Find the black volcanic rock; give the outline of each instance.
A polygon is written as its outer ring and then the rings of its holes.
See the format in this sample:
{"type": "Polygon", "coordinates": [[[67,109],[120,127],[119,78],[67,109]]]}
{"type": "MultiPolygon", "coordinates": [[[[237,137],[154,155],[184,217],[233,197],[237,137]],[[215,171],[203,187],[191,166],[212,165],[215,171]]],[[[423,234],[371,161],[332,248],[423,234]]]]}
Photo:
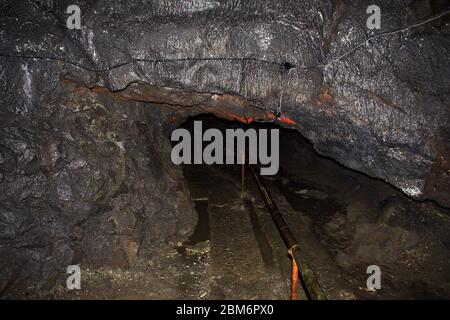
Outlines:
{"type": "MultiPolygon", "coordinates": [[[[297,130],[313,143],[317,151],[349,167],[386,181],[414,198],[434,200],[444,206],[450,206],[450,153],[449,132],[450,44],[448,15],[422,25],[394,32],[443,12],[447,8],[421,8],[404,1],[378,1],[382,14],[381,30],[367,30],[366,25],[368,1],[275,1],[172,1],[80,1],[82,30],[67,30],[65,9],[72,1],[56,1],[53,7],[37,1],[3,1],[0,5],[0,119],[0,255],[17,256],[16,264],[31,254],[38,262],[34,268],[44,268],[46,256],[60,264],[87,259],[94,265],[107,261],[109,265],[126,266],[132,264],[143,241],[153,244],[178,239],[192,230],[195,220],[180,170],[174,167],[168,157],[168,131],[191,113],[210,112],[222,117],[239,119],[272,118],[281,113],[280,124],[297,130]]],[[[2,259],[0,289],[17,277],[12,270],[17,270],[2,259]]]]}

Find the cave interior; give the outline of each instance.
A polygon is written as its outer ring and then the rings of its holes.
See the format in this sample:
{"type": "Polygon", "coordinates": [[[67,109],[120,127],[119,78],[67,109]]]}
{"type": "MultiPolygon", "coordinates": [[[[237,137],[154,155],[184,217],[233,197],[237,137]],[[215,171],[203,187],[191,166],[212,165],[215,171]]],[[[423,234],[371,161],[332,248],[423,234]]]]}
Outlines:
{"type": "MultiPolygon", "coordinates": [[[[235,144],[233,161],[225,161],[228,149],[224,142],[211,155],[222,153],[222,161],[207,164],[201,156],[209,144],[205,137],[196,140],[195,123],[201,123],[203,133],[210,129],[226,137],[227,130],[278,133],[276,141],[267,136],[267,152],[276,173],[259,175],[298,244],[299,255],[307,262],[326,299],[450,299],[450,63],[450,9],[448,1],[378,1],[382,14],[382,29],[366,30],[368,1],[239,1],[177,0],[110,2],[105,0],[78,1],[82,17],[80,29],[66,29],[68,1],[5,1],[0,3],[0,193],[0,299],[292,299],[292,258],[251,170],[262,173],[268,163],[248,163],[253,156],[261,160],[261,138],[244,140],[246,153],[241,157],[235,144]],[[180,141],[172,137],[179,129],[193,137],[182,155],[193,155],[189,162],[177,163],[172,153],[180,141]],[[68,286],[68,266],[80,267],[82,287],[74,290],[68,286]],[[381,269],[381,288],[368,288],[368,267],[381,269]]],[[[297,299],[312,298],[300,273],[297,299]]]]}

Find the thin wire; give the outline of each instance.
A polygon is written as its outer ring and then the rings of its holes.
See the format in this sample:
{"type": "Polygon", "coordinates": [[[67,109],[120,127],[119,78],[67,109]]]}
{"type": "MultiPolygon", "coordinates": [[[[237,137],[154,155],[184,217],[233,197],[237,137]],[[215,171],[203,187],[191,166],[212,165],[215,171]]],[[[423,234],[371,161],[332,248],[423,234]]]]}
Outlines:
{"type": "MultiPolygon", "coordinates": [[[[372,36],[367,39],[356,46],[337,57],[331,60],[325,64],[320,64],[315,67],[319,68],[323,68],[332,64],[342,59],[362,46],[371,41],[382,36],[403,32],[412,28],[420,26],[435,20],[449,13],[450,13],[450,9],[446,11],[441,13],[426,20],[403,28],[385,32],[380,33],[372,36]]],[[[282,102],[284,91],[284,86],[282,86],[279,103],[279,105],[276,112],[280,115],[282,114],[282,102]]],[[[293,67],[288,70],[288,77],[287,86],[289,86],[290,80],[290,71],[294,69],[303,69],[306,67],[293,67]]]]}
{"type": "Polygon", "coordinates": [[[403,32],[412,28],[414,28],[425,24],[440,18],[445,15],[450,13],[450,9],[446,11],[441,13],[426,20],[406,27],[399,29],[380,33],[372,36],[367,39],[351,49],[339,56],[333,59],[324,65],[320,65],[320,67],[325,67],[330,65],[342,59],[362,46],[371,41],[382,36],[398,33],[403,32]]]}
{"type": "MultiPolygon", "coordinates": [[[[11,55],[5,54],[0,52],[0,57],[13,58],[51,60],[55,60],[67,63],[87,71],[96,72],[107,72],[129,64],[139,63],[140,62],[163,63],[207,61],[251,61],[270,64],[280,64],[276,62],[255,58],[223,57],[197,58],[162,59],[132,59],[131,61],[127,61],[102,69],[91,68],[80,63],[59,57],[52,57],[11,55]]],[[[289,86],[290,82],[290,72],[294,69],[305,69],[324,68],[336,62],[341,60],[362,46],[373,40],[383,36],[399,33],[425,24],[440,18],[445,15],[449,14],[450,10],[447,10],[424,21],[404,27],[400,29],[384,32],[374,35],[337,57],[331,60],[325,64],[321,64],[313,66],[300,66],[289,68],[288,73],[288,79],[286,85],[289,86]]],[[[284,91],[284,86],[282,86],[279,103],[276,111],[278,118],[282,113],[282,102],[284,91]]],[[[282,82],[282,74],[280,77],[280,82],[282,82]]]]}
{"type": "MultiPolygon", "coordinates": [[[[203,61],[252,61],[266,64],[281,65],[279,62],[255,58],[253,57],[211,57],[199,58],[193,57],[169,59],[151,59],[139,58],[117,63],[117,64],[101,69],[95,69],[63,57],[53,56],[19,55],[21,54],[7,54],[0,51],[0,57],[29,59],[40,60],[60,61],[91,72],[107,72],[127,65],[141,62],[160,63],[192,62],[203,61]]],[[[380,33],[372,36],[356,46],[325,64],[320,64],[312,66],[298,66],[290,68],[289,70],[296,69],[309,69],[322,68],[340,60],[365,44],[379,37],[391,34],[402,32],[412,28],[417,27],[435,20],[445,15],[450,13],[450,10],[443,12],[424,21],[396,30],[380,33]]]]}

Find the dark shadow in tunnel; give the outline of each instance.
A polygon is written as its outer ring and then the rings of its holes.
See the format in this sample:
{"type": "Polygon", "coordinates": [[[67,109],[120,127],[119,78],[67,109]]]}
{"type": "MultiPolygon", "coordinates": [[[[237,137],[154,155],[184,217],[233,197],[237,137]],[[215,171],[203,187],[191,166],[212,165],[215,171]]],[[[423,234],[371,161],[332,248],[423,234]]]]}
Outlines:
{"type": "MultiPolygon", "coordinates": [[[[276,175],[263,177],[270,190],[280,194],[298,214],[309,218],[311,231],[322,247],[326,250],[349,277],[362,277],[366,258],[372,254],[363,250],[372,250],[369,244],[356,253],[359,244],[354,241],[365,242],[357,237],[367,238],[369,242],[373,233],[381,226],[388,226],[385,243],[376,243],[377,248],[386,259],[379,264],[385,264],[385,269],[389,269],[394,278],[406,273],[401,267],[391,263],[408,250],[400,244],[396,252],[389,248],[400,230],[406,230],[450,247],[449,225],[439,218],[440,214],[450,216],[450,210],[442,208],[429,201],[423,202],[413,200],[386,182],[348,168],[329,158],[319,155],[314,149],[313,145],[296,130],[286,129],[269,122],[245,124],[235,121],[227,121],[211,115],[200,115],[189,119],[179,127],[189,130],[193,138],[194,121],[201,121],[203,132],[210,128],[215,128],[223,132],[227,129],[279,129],[280,168],[276,175]],[[343,260],[344,255],[348,257],[348,261],[343,260]]],[[[214,189],[216,194],[209,193],[216,203],[223,200],[224,206],[229,200],[230,189],[239,190],[240,184],[241,166],[237,164],[207,165],[183,165],[183,170],[193,199],[214,189]],[[191,187],[199,182],[203,186],[200,193],[191,187]],[[219,175],[222,186],[217,186],[219,175]],[[223,187],[224,191],[216,193],[223,187]]],[[[258,193],[254,193],[249,215],[249,222],[266,268],[273,268],[274,254],[270,237],[263,234],[266,227],[252,210],[262,203],[258,193]]],[[[406,279],[405,283],[411,280],[412,285],[404,288],[394,288],[400,296],[433,297],[440,294],[433,292],[417,292],[415,285],[416,280],[406,279]]],[[[203,201],[203,208],[199,212],[200,221],[190,241],[210,231],[206,217],[208,210],[205,199],[199,199],[203,201]]],[[[253,188],[248,172],[245,182],[246,191],[253,188]]],[[[372,298],[367,292],[360,292],[360,298],[372,298]]],[[[436,248],[435,256],[443,254],[436,248]]],[[[210,143],[205,141],[203,147],[210,143]]],[[[295,224],[290,228],[297,229],[295,224]]]]}
{"type": "MultiPolygon", "coordinates": [[[[419,203],[429,204],[440,208],[450,216],[450,209],[443,206],[432,200],[421,200],[410,197],[397,187],[392,185],[381,179],[369,175],[365,173],[348,167],[340,163],[333,158],[320,154],[315,150],[314,145],[299,132],[295,129],[291,129],[279,126],[274,122],[253,122],[249,124],[245,124],[238,121],[231,121],[220,118],[210,114],[201,114],[190,118],[183,123],[180,127],[189,130],[193,136],[194,121],[201,121],[203,125],[203,132],[211,128],[215,128],[220,130],[224,133],[226,129],[243,129],[244,131],[251,128],[256,130],[261,129],[280,129],[280,170],[277,175],[288,174],[293,171],[303,170],[309,170],[313,167],[319,169],[317,173],[319,179],[322,173],[321,166],[327,169],[324,173],[335,172],[336,178],[345,181],[348,176],[358,180],[360,179],[369,184],[372,183],[382,189],[390,190],[398,196],[419,203]],[[303,157],[293,158],[293,154],[300,154],[294,150],[300,150],[303,157]],[[294,169],[295,162],[298,168],[294,169]]],[[[248,159],[248,141],[246,145],[247,157],[248,159]]],[[[210,142],[204,142],[203,146],[207,145],[210,142]]]]}

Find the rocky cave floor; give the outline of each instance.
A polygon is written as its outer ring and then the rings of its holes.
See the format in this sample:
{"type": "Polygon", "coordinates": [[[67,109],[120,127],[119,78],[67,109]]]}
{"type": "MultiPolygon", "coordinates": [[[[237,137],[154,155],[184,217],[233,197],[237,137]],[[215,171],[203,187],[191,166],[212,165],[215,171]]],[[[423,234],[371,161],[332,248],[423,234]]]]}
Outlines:
{"type": "Polygon", "coordinates": [[[245,197],[240,196],[240,166],[176,166],[170,159],[170,134],[188,118],[208,113],[234,122],[223,122],[211,117],[201,118],[212,127],[235,127],[254,120],[269,128],[271,120],[285,128],[281,135],[281,168],[277,176],[265,178],[271,193],[302,246],[303,253],[329,298],[450,298],[450,114],[448,106],[450,99],[450,16],[448,1],[377,1],[382,13],[382,29],[367,30],[367,9],[372,1],[269,1],[168,1],[77,1],[82,13],[80,29],[67,29],[66,1],[8,1],[1,1],[0,62],[0,240],[0,298],[163,298],[210,298],[289,299],[290,262],[285,247],[248,173],[245,197]],[[373,264],[381,266],[381,291],[366,291],[366,267],[373,264]],[[82,290],[66,291],[67,266],[82,266],[82,290]],[[373,179],[337,164],[332,160],[381,180],[373,179]]]}
{"type": "MultiPolygon", "coordinates": [[[[418,202],[410,199],[394,188],[383,182],[345,168],[333,161],[316,155],[310,144],[294,131],[283,130],[280,135],[280,172],[275,176],[264,179],[274,199],[301,245],[305,258],[312,267],[325,294],[332,299],[430,299],[450,297],[450,270],[449,249],[450,211],[431,202],[418,202]],[[381,290],[371,292],[366,289],[366,267],[375,263],[381,267],[381,290]]],[[[289,299],[290,285],[290,263],[284,243],[277,231],[249,173],[245,175],[245,198],[241,197],[240,166],[219,166],[191,165],[183,168],[199,218],[196,229],[189,239],[153,250],[140,257],[136,266],[130,270],[112,269],[82,269],[82,290],[67,291],[63,283],[38,298],[86,299],[95,298],[120,299],[289,299]]],[[[300,299],[306,298],[300,292],[300,299]]]]}

